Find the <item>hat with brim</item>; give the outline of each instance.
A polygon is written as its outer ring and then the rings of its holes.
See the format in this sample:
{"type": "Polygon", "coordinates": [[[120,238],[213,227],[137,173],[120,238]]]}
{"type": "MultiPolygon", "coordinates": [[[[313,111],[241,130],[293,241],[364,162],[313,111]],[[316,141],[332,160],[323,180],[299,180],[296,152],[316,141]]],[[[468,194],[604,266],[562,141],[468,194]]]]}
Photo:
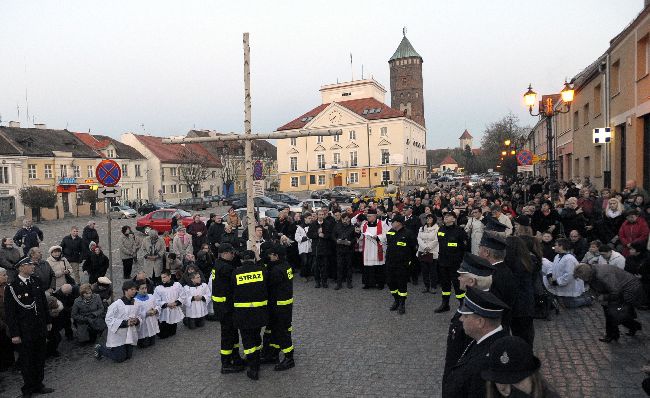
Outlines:
{"type": "Polygon", "coordinates": [[[463,260],[457,272],[461,274],[466,273],[484,277],[492,275],[495,271],[495,267],[487,260],[479,256],[469,253],[465,253],[463,260]]]}
{"type": "Polygon", "coordinates": [[[482,317],[487,318],[497,319],[501,317],[505,309],[509,309],[508,305],[504,303],[492,293],[488,291],[483,291],[475,288],[469,287],[464,298],[462,307],[457,310],[460,314],[466,315],[475,314],[482,317]]]}
{"type": "Polygon", "coordinates": [[[106,277],[99,277],[97,280],[98,283],[104,285],[110,285],[111,283],[110,279],[106,277]]]}
{"type": "Polygon", "coordinates": [[[484,380],[502,384],[516,384],[532,374],[540,368],[541,362],[533,353],[532,347],[522,338],[515,336],[506,336],[494,342],[489,349],[489,361],[488,368],[482,371],[481,375],[484,380]]]}
{"type": "Polygon", "coordinates": [[[234,253],[235,251],[233,246],[229,243],[222,243],[219,247],[218,249],[218,253],[228,253],[226,252],[234,253]]]}
{"type": "Polygon", "coordinates": [[[15,266],[17,268],[23,265],[29,265],[36,264],[32,261],[31,257],[27,256],[18,261],[15,266]]]}

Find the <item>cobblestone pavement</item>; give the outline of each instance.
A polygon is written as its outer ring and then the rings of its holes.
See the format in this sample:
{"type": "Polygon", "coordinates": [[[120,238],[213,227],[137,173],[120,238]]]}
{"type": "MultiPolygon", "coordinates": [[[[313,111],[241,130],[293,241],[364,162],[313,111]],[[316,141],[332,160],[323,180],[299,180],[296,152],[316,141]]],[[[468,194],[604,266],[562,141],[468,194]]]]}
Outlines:
{"type": "MultiPolygon", "coordinates": [[[[249,381],[244,374],[224,375],[219,374],[219,324],[210,322],[202,329],[190,331],[181,326],[178,335],[145,350],[136,349],[132,359],[122,364],[92,358],[92,348],[64,341],[59,348],[63,356],[47,361],[45,384],[57,390],[51,397],[103,396],[130,396],[205,397],[211,396],[230,397],[306,397],[325,396],[348,397],[409,397],[440,396],[440,384],[448,323],[451,313],[436,316],[432,311],[439,303],[439,295],[420,294],[418,286],[411,286],[406,315],[400,316],[387,310],[392,300],[387,291],[366,291],[360,289],[359,275],[355,275],[355,288],[351,290],[314,289],[301,278],[295,280],[294,338],[297,368],[279,373],[264,365],[258,382],[249,381]]],[[[650,360],[650,312],[642,312],[638,316],[647,329],[632,337],[622,334],[619,343],[605,344],[597,341],[604,328],[602,309],[596,305],[588,308],[564,310],[549,321],[536,320],[536,352],[543,364],[542,372],[564,397],[642,397],[640,367],[650,360]]],[[[45,233],[45,248],[57,243],[73,222],[82,226],[86,220],[65,220],[40,224],[45,233]]],[[[19,372],[0,373],[0,397],[18,396],[21,383],[19,372]]],[[[105,221],[97,224],[101,240],[105,239],[105,221]]],[[[0,226],[0,236],[14,232],[14,227],[0,226]]],[[[121,267],[115,266],[116,285],[121,284],[121,267]]],[[[124,223],[117,221],[115,231],[124,223]]]]}

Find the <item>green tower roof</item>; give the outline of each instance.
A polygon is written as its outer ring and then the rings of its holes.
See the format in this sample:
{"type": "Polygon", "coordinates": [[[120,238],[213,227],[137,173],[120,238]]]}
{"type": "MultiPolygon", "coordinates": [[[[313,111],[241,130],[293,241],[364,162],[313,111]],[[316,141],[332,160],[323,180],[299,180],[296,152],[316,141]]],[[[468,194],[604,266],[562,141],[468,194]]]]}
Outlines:
{"type": "Polygon", "coordinates": [[[411,57],[415,57],[422,58],[413,47],[409,40],[404,36],[398,47],[395,52],[389,60],[389,62],[394,60],[411,57]]]}

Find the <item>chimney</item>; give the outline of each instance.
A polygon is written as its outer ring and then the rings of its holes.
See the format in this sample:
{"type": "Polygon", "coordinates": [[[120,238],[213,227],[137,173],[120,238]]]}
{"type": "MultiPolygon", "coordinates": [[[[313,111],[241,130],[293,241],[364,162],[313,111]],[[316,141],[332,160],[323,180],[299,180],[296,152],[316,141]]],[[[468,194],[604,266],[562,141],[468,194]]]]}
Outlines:
{"type": "Polygon", "coordinates": [[[9,123],[9,127],[14,128],[20,128],[20,122],[18,121],[10,121],[9,123]]]}
{"type": "Polygon", "coordinates": [[[34,126],[34,128],[39,129],[45,129],[47,128],[45,123],[35,123],[34,126]]]}

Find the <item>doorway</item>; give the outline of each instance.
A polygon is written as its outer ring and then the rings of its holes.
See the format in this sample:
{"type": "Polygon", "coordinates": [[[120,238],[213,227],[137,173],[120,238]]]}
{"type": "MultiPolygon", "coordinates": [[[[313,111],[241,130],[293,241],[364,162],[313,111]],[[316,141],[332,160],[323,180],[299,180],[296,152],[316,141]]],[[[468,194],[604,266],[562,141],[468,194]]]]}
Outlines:
{"type": "Polygon", "coordinates": [[[16,220],[15,197],[0,197],[0,222],[10,222],[16,220]]]}
{"type": "Polygon", "coordinates": [[[64,213],[68,213],[70,212],[69,207],[69,193],[65,192],[63,193],[62,194],[62,199],[63,209],[64,213]]]}
{"type": "Polygon", "coordinates": [[[342,186],[342,173],[341,175],[340,173],[333,176],[333,185],[336,186],[342,186]]]}

